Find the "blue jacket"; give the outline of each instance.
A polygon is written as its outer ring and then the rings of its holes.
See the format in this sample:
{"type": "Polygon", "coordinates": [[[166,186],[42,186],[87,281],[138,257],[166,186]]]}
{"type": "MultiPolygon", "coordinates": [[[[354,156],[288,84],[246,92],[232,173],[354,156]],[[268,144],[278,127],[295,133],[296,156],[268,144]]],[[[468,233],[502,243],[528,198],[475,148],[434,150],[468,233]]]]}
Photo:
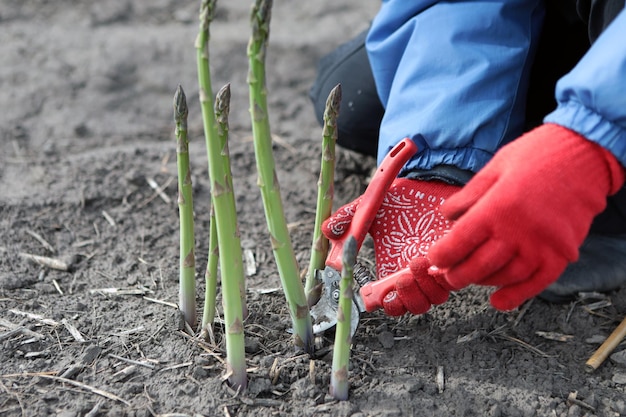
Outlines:
{"type": "MultiPolygon", "coordinates": [[[[411,137],[419,147],[418,154],[406,165],[405,170],[428,169],[440,164],[449,164],[476,172],[490,160],[496,150],[523,133],[525,103],[529,74],[544,14],[543,0],[514,0],[443,2],[428,0],[384,0],[368,34],[366,45],[379,95],[385,108],[379,139],[379,162],[395,144],[405,137],[411,137]]],[[[626,166],[626,11],[622,11],[594,44],[575,68],[560,79],[556,87],[557,109],[546,117],[544,121],[556,123],[576,131],[608,149],[626,166]]]]}

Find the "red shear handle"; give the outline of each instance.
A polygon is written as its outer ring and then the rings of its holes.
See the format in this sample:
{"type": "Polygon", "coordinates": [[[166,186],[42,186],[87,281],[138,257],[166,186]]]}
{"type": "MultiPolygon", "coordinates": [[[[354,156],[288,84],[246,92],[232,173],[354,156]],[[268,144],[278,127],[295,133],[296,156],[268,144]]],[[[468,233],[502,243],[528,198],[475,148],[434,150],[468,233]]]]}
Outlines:
{"type": "Polygon", "coordinates": [[[394,290],[396,282],[401,276],[406,275],[412,276],[412,271],[408,268],[404,268],[380,280],[370,282],[360,288],[360,294],[367,312],[372,312],[383,307],[383,299],[388,293],[394,290]]]}
{"type": "Polygon", "coordinates": [[[378,210],[382,204],[385,194],[397,176],[400,170],[409,159],[417,150],[417,146],[412,140],[405,138],[390,151],[381,163],[367,188],[362,196],[357,208],[354,216],[346,232],[339,238],[330,240],[332,245],[326,260],[326,265],[331,267],[338,271],[342,270],[342,259],[343,247],[346,240],[351,235],[355,238],[357,245],[357,253],[361,246],[378,210]]]}

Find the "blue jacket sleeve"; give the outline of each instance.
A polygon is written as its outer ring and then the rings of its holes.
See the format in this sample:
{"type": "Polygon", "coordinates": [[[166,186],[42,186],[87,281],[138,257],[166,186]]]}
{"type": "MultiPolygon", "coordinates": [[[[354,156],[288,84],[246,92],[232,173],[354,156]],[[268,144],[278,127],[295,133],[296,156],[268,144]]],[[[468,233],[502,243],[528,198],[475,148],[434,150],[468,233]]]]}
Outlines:
{"type": "Polygon", "coordinates": [[[418,154],[405,166],[404,171],[415,169],[429,169],[440,164],[448,164],[474,171],[479,170],[502,144],[522,134],[528,77],[543,17],[542,0],[500,0],[485,2],[466,1],[442,2],[423,0],[385,0],[374,20],[366,41],[366,45],[378,91],[385,110],[380,132],[378,155],[380,161],[394,145],[405,137],[411,137],[419,147],[418,154]]]}
{"type": "Polygon", "coordinates": [[[575,68],[559,80],[556,87],[557,109],[545,117],[544,121],[558,124],[571,129],[606,148],[615,155],[622,165],[626,166],[626,10],[623,10],[599,37],[575,68]]]}

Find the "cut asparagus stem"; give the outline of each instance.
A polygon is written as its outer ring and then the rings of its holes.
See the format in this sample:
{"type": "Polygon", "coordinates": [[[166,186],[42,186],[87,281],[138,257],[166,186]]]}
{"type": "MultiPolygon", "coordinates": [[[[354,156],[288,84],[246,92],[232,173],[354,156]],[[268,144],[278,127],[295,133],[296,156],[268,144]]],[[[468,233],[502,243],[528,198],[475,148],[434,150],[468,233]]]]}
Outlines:
{"type": "Polygon", "coordinates": [[[323,269],[329,248],[329,241],[321,231],[322,224],[331,214],[334,196],[335,150],[335,146],[337,138],[337,120],[341,99],[341,85],[337,84],[330,92],[325,105],[320,175],[318,181],[318,189],[316,213],[311,254],[305,289],[308,300],[308,305],[311,306],[319,300],[319,291],[314,291],[316,286],[315,271],[323,269]]]}
{"type": "Polygon", "coordinates": [[[610,354],[621,342],[626,336],[626,316],[620,324],[610,335],[604,342],[588,360],[586,363],[586,368],[587,372],[592,372],[598,368],[610,354]]]}
{"type": "Polygon", "coordinates": [[[339,400],[347,400],[349,389],[349,364],[351,341],[351,318],[353,298],[353,266],[356,261],[357,246],[354,236],[349,236],[343,248],[342,261],[342,277],[340,283],[340,293],[338,305],[337,320],[333,352],[332,368],[330,388],[330,394],[335,398],[339,400]]]}
{"type": "MultiPolygon", "coordinates": [[[[245,295],[241,291],[243,279],[243,260],[237,223],[235,201],[232,186],[229,180],[230,172],[226,173],[222,153],[225,137],[220,137],[213,108],[210,101],[212,93],[209,64],[209,25],[214,15],[215,7],[215,0],[202,0],[200,12],[200,28],[196,44],[200,98],[207,150],[212,200],[215,216],[222,284],[224,315],[226,334],[227,368],[228,382],[237,389],[245,389],[247,384],[244,343],[243,320],[243,307],[242,300],[245,295]]],[[[229,99],[223,95],[217,98],[217,102],[229,99]]],[[[223,108],[221,103],[215,107],[223,108]]]]}
{"type": "Polygon", "coordinates": [[[247,79],[249,86],[250,108],[259,186],[261,193],[272,247],[283,289],[288,303],[293,324],[295,345],[310,353],[313,353],[313,341],[312,324],[303,284],[300,278],[298,266],[289,234],[283,208],[272,150],[272,141],[268,115],[267,96],[265,77],[265,59],[268,40],[272,0],[256,0],[252,9],[251,18],[252,33],[248,45],[249,70],[247,79]]]}
{"type": "Polygon", "coordinates": [[[192,329],[196,324],[195,279],[194,230],[193,205],[191,175],[189,163],[189,144],[187,134],[187,123],[188,109],[185,95],[181,86],[179,85],[174,96],[174,116],[176,125],[177,151],[178,185],[178,200],[180,223],[180,246],[179,307],[185,320],[192,329]]]}

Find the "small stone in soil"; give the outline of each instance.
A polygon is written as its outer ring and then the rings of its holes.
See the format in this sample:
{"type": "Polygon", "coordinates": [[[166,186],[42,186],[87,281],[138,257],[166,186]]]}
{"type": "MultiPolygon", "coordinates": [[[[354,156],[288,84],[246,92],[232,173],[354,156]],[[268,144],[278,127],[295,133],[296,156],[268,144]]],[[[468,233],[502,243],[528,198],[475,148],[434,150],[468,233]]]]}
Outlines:
{"type": "Polygon", "coordinates": [[[203,368],[200,366],[195,366],[193,370],[193,377],[197,379],[202,379],[207,377],[208,376],[208,372],[203,368]]]}
{"type": "Polygon", "coordinates": [[[271,383],[271,381],[267,378],[254,378],[249,381],[247,392],[251,397],[255,397],[264,392],[270,392],[274,388],[271,383]]]}
{"type": "Polygon", "coordinates": [[[260,351],[260,345],[257,339],[251,338],[246,338],[245,341],[245,352],[249,354],[254,354],[260,351]]]}
{"type": "Polygon", "coordinates": [[[44,393],[41,396],[42,399],[47,402],[54,402],[58,401],[58,393],[56,393],[53,391],[48,391],[44,393]]]}
{"type": "Polygon", "coordinates": [[[382,324],[376,327],[375,329],[375,333],[380,333],[388,331],[388,327],[387,323],[382,323],[382,324]]]}
{"type": "Polygon", "coordinates": [[[293,391],[292,395],[294,399],[300,399],[313,398],[317,397],[320,393],[319,389],[315,385],[311,383],[309,378],[305,377],[297,380],[292,384],[291,388],[293,391]]]}
{"type": "Polygon", "coordinates": [[[134,395],[142,393],[144,388],[143,384],[139,383],[130,383],[125,384],[125,392],[129,394],[134,394],[134,395]]]}
{"type": "Polygon", "coordinates": [[[96,345],[91,345],[86,349],[84,354],[82,358],[82,363],[86,365],[91,364],[100,354],[102,350],[103,349],[96,345]]]}
{"type": "Polygon", "coordinates": [[[572,405],[571,407],[570,405],[567,415],[569,417],[579,417],[582,415],[580,406],[576,405],[572,405]]]}
{"type": "Polygon", "coordinates": [[[429,383],[424,385],[423,390],[426,394],[431,395],[436,395],[438,392],[438,390],[435,384],[431,384],[429,383]]]}
{"type": "Polygon", "coordinates": [[[382,332],[378,334],[378,339],[379,341],[385,349],[389,349],[393,347],[395,340],[394,342],[394,337],[392,333],[387,331],[382,331],[382,332]]]}
{"type": "Polygon", "coordinates": [[[623,350],[618,352],[614,353],[610,356],[611,361],[622,365],[626,365],[626,350],[623,350]]]}
{"type": "Polygon", "coordinates": [[[622,385],[626,385],[626,373],[615,373],[612,378],[612,382],[622,385]]]}
{"type": "Polygon", "coordinates": [[[415,380],[415,381],[408,383],[407,390],[410,393],[415,393],[424,388],[424,384],[423,381],[419,380],[415,380]]]}
{"type": "Polygon", "coordinates": [[[179,393],[181,394],[185,394],[190,396],[194,395],[197,392],[198,388],[196,384],[192,383],[183,383],[179,388],[179,393]]]}
{"type": "Polygon", "coordinates": [[[194,363],[199,366],[206,366],[211,364],[211,362],[207,357],[201,356],[196,356],[194,359],[194,363]]]}

